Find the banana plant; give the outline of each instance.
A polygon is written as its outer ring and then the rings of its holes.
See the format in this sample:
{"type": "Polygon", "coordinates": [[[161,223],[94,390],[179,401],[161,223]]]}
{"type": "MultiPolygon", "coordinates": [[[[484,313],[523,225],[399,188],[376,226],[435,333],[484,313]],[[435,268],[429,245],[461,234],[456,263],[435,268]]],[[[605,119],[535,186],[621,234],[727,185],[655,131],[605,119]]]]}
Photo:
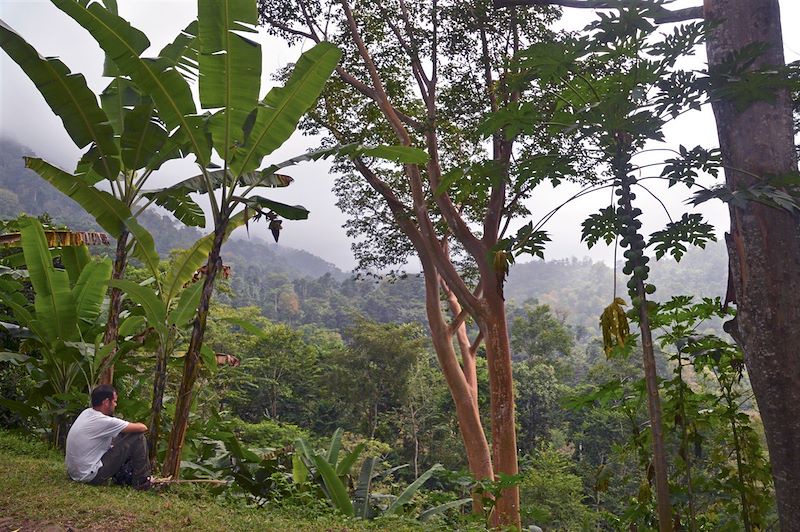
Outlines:
{"type": "Polygon", "coordinates": [[[43,415],[50,420],[53,443],[64,443],[67,405],[74,399],[82,405],[85,401],[84,390],[95,383],[100,363],[110,348],[100,342],[103,323],[101,310],[112,267],[109,260],[91,260],[85,244],[73,249],[61,248],[62,262],[69,266],[65,269],[56,269],[41,222],[32,218],[21,218],[19,225],[24,261],[34,294],[33,306],[21,291],[23,286],[12,279],[3,279],[0,288],[0,299],[10,310],[18,326],[16,332],[22,339],[19,353],[0,353],[0,360],[26,365],[37,384],[36,390],[24,405],[3,398],[2,404],[28,415],[43,415]]]}
{"type": "MultiPolygon", "coordinates": [[[[190,48],[198,51],[199,107],[195,102],[191,88],[192,76],[177,66],[183,53],[152,59],[141,57],[150,44],[146,36],[112,10],[99,4],[73,0],[52,0],[55,5],[89,31],[119,73],[124,74],[143,96],[150,98],[164,130],[172,132],[170,146],[179,146],[181,154],[193,154],[199,169],[199,178],[210,204],[214,235],[206,266],[206,272],[188,350],[184,359],[184,369],[163,474],[178,477],[181,454],[200,361],[207,316],[216,276],[221,267],[220,249],[232,217],[244,211],[244,218],[258,215],[268,217],[274,230],[279,227],[278,218],[305,219],[309,212],[302,207],[285,205],[251,193],[267,182],[274,173],[258,171],[264,158],[284,143],[295,130],[299,120],[316,101],[325,83],[338,62],[342,52],[329,43],[321,43],[304,53],[295,64],[292,74],[284,86],[273,88],[261,99],[261,47],[254,39],[258,20],[255,0],[198,0],[197,36],[190,48]]],[[[187,197],[174,190],[176,197],[187,197]]]]}
{"type": "MultiPolygon", "coordinates": [[[[294,458],[294,479],[296,483],[304,483],[308,477],[318,482],[323,492],[333,507],[346,516],[368,519],[381,515],[386,516],[398,513],[410,502],[414,494],[435,474],[444,468],[439,464],[435,464],[411,483],[397,496],[381,494],[380,497],[372,493],[373,481],[380,476],[386,477],[404,466],[399,466],[383,472],[376,471],[380,459],[376,457],[367,457],[362,464],[352,498],[348,486],[350,482],[351,470],[364,449],[365,443],[360,443],[351,452],[345,452],[340,461],[339,456],[342,449],[341,440],[343,432],[340,427],[334,433],[327,451],[323,455],[313,451],[306,440],[299,438],[295,443],[296,454],[294,458]],[[389,503],[383,507],[372,503],[380,499],[389,499],[389,503]],[[309,474],[312,469],[314,474],[309,474]]],[[[466,498],[433,507],[424,511],[417,517],[421,520],[425,520],[438,513],[470,503],[472,498],[466,498]]]]}
{"type": "MultiPolygon", "coordinates": [[[[104,75],[113,79],[98,97],[88,86],[83,76],[72,71],[56,57],[43,57],[15,31],[0,21],[0,46],[20,67],[34,84],[53,111],[62,121],[66,131],[77,147],[86,150],[73,174],[63,171],[40,159],[26,157],[26,165],[93,214],[101,226],[117,240],[112,276],[116,279],[123,278],[132,244],[128,241],[131,233],[136,234],[135,217],[153,201],[166,208],[187,225],[204,226],[203,210],[187,196],[144,198],[143,189],[148,179],[165,161],[179,156],[180,141],[175,135],[170,135],[159,118],[151,98],[147,96],[107,57],[104,75]],[[114,197],[124,205],[124,213],[108,205],[106,196],[114,197]],[[110,194],[97,189],[94,185],[103,179],[109,183],[110,194]],[[110,217],[109,210],[119,215],[110,217]]],[[[159,59],[191,75],[196,55],[193,46],[197,26],[193,23],[159,53],[159,59]]],[[[119,325],[120,290],[112,287],[104,342],[107,346],[116,342],[119,325]]],[[[114,368],[110,358],[104,361],[101,382],[112,382],[114,368]]],[[[116,2],[107,2],[109,13],[116,14],[116,2]]],[[[150,251],[140,249],[136,254],[142,259],[150,251]]],[[[53,2],[62,7],[69,7],[70,2],[53,2]]]]}
{"type": "MultiPolygon", "coordinates": [[[[189,329],[199,303],[203,284],[195,279],[196,272],[207,259],[215,236],[210,234],[199,239],[189,248],[176,256],[166,271],[161,270],[156,262],[149,270],[151,277],[142,284],[123,279],[111,279],[110,284],[121,291],[138,306],[120,325],[120,336],[138,338],[141,344],[151,337],[155,339],[155,363],[148,443],[151,463],[155,466],[160,435],[164,393],[166,385],[167,362],[177,346],[185,339],[185,332],[189,329]]],[[[208,349],[203,348],[201,354],[205,367],[216,367],[215,353],[208,349]]],[[[245,223],[245,215],[238,215],[231,220],[226,237],[236,228],[245,223]]]]}

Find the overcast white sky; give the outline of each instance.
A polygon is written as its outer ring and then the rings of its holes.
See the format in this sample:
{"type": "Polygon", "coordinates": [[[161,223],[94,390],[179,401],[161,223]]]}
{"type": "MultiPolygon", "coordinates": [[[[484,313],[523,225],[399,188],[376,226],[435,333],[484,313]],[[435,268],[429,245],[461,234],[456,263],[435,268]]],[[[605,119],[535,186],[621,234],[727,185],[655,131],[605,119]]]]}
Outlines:
{"type": "MultiPolygon", "coordinates": [[[[345,219],[335,206],[335,198],[330,191],[334,177],[328,174],[328,163],[320,162],[297,167],[290,172],[296,180],[292,186],[282,190],[271,191],[271,198],[291,204],[302,204],[312,212],[309,221],[285,223],[280,244],[309,251],[348,271],[354,266],[349,240],[341,227],[345,219]]],[[[68,170],[72,170],[80,154],[64,131],[60,120],[55,117],[33,85],[14,62],[0,51],[0,137],[10,138],[32,148],[40,156],[68,170]]],[[[45,0],[0,0],[0,18],[20,34],[43,55],[59,57],[72,71],[84,74],[91,88],[99,93],[108,82],[101,77],[103,59],[102,52],[88,33],[45,0]]],[[[120,14],[149,37],[152,44],[151,52],[156,53],[196,16],[196,2],[192,0],[118,0],[120,14]]],[[[598,260],[611,261],[612,250],[603,246],[589,253],[579,241],[580,223],[588,213],[596,211],[608,198],[590,195],[554,218],[548,227],[554,241],[547,251],[547,259],[589,255],[598,260]]],[[[691,147],[699,144],[709,147],[717,143],[711,111],[687,116],[666,130],[670,146],[681,144],[691,147]]],[[[264,72],[269,73],[295,59],[299,52],[298,48],[289,49],[278,41],[262,35],[264,72]]],[[[531,207],[536,220],[572,193],[567,186],[556,192],[543,189],[531,207]]],[[[158,174],[159,183],[167,184],[197,173],[194,165],[187,162],[170,162],[158,174]]],[[[301,153],[313,144],[313,140],[296,135],[269,160],[275,162],[301,153]]],[[[783,28],[791,28],[800,18],[800,3],[796,0],[781,0],[783,28]]],[[[794,31],[784,31],[787,62],[800,58],[800,35],[794,31]]],[[[576,29],[583,27],[592,15],[585,10],[565,10],[564,26],[576,29]]],[[[706,203],[703,211],[723,231],[727,225],[727,212],[723,206],[706,203]]],[[[668,205],[674,206],[673,217],[680,216],[682,200],[687,197],[687,192],[675,190],[669,194],[668,205]]],[[[654,229],[666,221],[665,216],[655,215],[647,223],[654,229]]],[[[695,5],[701,0],[680,0],[675,6],[695,5]]],[[[656,205],[644,205],[643,210],[656,209],[656,205]]],[[[272,83],[266,73],[264,87],[272,83]]],[[[266,236],[266,230],[261,227],[259,234],[266,236]]],[[[700,54],[698,62],[706,60],[700,54]]]]}

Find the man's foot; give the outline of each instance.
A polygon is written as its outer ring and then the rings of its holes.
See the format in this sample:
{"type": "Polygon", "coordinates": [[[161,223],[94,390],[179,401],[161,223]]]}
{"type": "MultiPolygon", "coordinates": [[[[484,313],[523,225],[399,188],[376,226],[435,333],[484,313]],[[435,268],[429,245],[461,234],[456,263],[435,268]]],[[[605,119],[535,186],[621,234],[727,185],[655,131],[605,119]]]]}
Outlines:
{"type": "Polygon", "coordinates": [[[151,482],[150,477],[146,477],[148,478],[143,482],[142,483],[133,485],[133,489],[137,490],[138,491],[147,491],[152,489],[153,488],[153,484],[151,482]]]}

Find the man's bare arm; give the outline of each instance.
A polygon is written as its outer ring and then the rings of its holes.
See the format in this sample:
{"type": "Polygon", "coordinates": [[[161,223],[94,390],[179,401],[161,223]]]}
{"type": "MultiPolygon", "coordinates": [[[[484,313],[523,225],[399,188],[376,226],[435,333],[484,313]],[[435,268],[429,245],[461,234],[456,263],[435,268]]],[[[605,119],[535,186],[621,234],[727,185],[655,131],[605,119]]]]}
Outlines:
{"type": "Polygon", "coordinates": [[[143,433],[148,431],[148,427],[142,423],[129,423],[120,433],[143,433]]]}

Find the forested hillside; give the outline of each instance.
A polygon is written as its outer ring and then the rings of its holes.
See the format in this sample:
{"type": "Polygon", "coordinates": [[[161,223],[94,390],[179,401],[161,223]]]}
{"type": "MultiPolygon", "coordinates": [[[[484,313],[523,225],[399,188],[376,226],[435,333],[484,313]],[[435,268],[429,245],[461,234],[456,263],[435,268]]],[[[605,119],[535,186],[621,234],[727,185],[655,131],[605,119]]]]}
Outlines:
{"type": "MultiPolygon", "coordinates": [[[[223,261],[232,267],[232,277],[228,280],[230,291],[220,294],[220,300],[234,306],[258,306],[269,319],[297,325],[314,324],[337,329],[350,322],[348,315],[358,311],[380,322],[425,322],[423,279],[412,272],[406,276],[379,281],[372,277],[356,280],[333,265],[306,251],[287,248],[255,237],[231,239],[224,247],[223,261]]],[[[599,313],[613,299],[613,271],[607,264],[574,258],[569,260],[520,262],[512,267],[505,288],[506,299],[519,307],[528,300],[546,304],[565,318],[566,323],[583,327],[596,335],[599,313]]],[[[0,217],[14,217],[23,212],[33,215],[50,214],[56,222],[77,230],[99,229],[93,219],[78,205],[45,182],[34,172],[24,167],[23,156],[32,154],[34,150],[3,139],[0,143],[0,197],[9,200],[0,203],[0,217]]],[[[725,287],[726,256],[723,245],[711,243],[706,250],[692,249],[679,264],[666,256],[653,267],[653,274],[659,297],[665,300],[674,295],[692,295],[700,297],[722,297],[725,287]]],[[[154,236],[159,254],[166,257],[171,251],[190,247],[202,234],[198,229],[184,226],[169,215],[147,212],[142,217],[141,222],[154,236]]]]}

